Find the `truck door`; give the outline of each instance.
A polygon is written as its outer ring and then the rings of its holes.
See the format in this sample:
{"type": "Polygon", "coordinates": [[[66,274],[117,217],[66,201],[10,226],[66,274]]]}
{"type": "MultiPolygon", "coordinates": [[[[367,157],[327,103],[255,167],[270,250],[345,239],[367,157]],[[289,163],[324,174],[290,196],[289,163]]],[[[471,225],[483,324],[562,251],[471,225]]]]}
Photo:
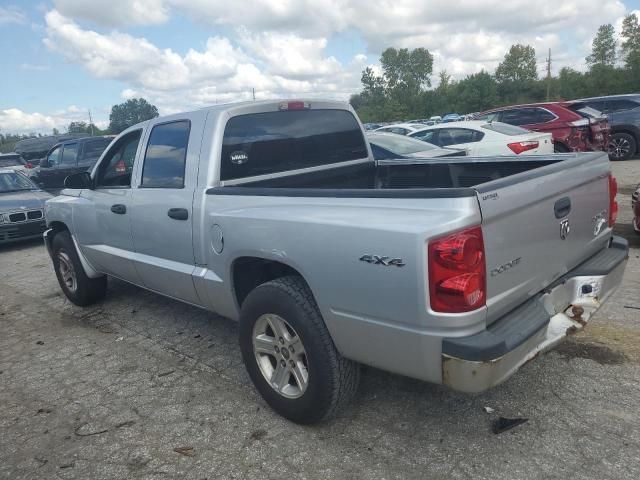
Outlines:
{"type": "Polygon", "coordinates": [[[134,251],[131,227],[132,207],[131,203],[132,193],[131,185],[134,161],[137,154],[143,129],[136,129],[119,138],[104,155],[94,175],[95,188],[81,191],[81,197],[84,201],[77,204],[74,208],[74,227],[81,250],[92,265],[103,272],[137,284],[141,284],[131,257],[134,251]]]}
{"type": "Polygon", "coordinates": [[[56,170],[56,168],[60,162],[62,151],[62,145],[58,145],[47,154],[46,161],[42,162],[38,168],[37,183],[44,188],[50,188],[54,183],[54,177],[56,170]]]}
{"type": "Polygon", "coordinates": [[[79,146],[77,142],[64,143],[61,159],[58,165],[54,169],[52,188],[62,188],[64,185],[64,181],[66,177],[76,172],[77,169],[78,153],[79,146]]]}
{"type": "Polygon", "coordinates": [[[133,190],[132,228],[136,253],[134,257],[137,270],[145,287],[193,304],[202,305],[195,288],[192,276],[195,268],[193,241],[193,197],[197,182],[202,134],[207,112],[197,112],[176,119],[150,125],[147,135],[141,164],[136,167],[137,184],[133,190]]]}

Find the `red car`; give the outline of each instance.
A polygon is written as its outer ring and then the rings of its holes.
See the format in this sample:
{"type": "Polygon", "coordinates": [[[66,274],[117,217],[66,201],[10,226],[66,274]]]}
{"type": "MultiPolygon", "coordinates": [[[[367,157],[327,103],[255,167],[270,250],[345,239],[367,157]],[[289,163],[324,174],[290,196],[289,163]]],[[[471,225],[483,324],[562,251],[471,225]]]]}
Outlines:
{"type": "Polygon", "coordinates": [[[633,216],[634,216],[632,224],[635,232],[640,235],[640,204],[639,200],[640,194],[640,183],[636,188],[632,195],[632,202],[633,216]]]}
{"type": "Polygon", "coordinates": [[[610,128],[606,116],[600,112],[589,107],[581,101],[569,101],[531,104],[503,107],[480,113],[474,117],[479,120],[497,121],[523,127],[530,130],[551,133],[553,137],[555,152],[608,150],[610,128]]]}

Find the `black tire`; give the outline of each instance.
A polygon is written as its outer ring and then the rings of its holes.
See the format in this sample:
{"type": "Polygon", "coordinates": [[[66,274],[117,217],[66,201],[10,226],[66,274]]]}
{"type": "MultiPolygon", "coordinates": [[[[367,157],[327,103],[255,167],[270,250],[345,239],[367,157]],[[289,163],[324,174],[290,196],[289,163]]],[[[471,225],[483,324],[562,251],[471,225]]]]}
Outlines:
{"type": "Polygon", "coordinates": [[[277,413],[294,422],[302,424],[312,424],[327,420],[334,416],[340,408],[351,400],[357,390],[360,377],[360,369],[358,364],[342,357],[336,349],[309,288],[302,278],[295,276],[286,276],[260,285],[249,294],[242,305],[239,328],[239,340],[245,367],[255,386],[265,400],[277,413]],[[306,353],[306,363],[308,371],[308,381],[305,392],[298,398],[288,398],[272,387],[263,374],[256,358],[253,345],[254,327],[259,318],[266,314],[276,315],[284,319],[300,338],[306,353]]]}
{"type": "Polygon", "coordinates": [[[615,161],[622,161],[630,159],[636,152],[637,147],[637,143],[634,137],[630,134],[619,132],[612,135],[608,146],[610,160],[615,161]]]}
{"type": "Polygon", "coordinates": [[[570,151],[568,147],[567,148],[564,144],[557,142],[555,142],[554,145],[554,152],[557,153],[567,153],[570,151]]]}
{"type": "Polygon", "coordinates": [[[96,278],[88,278],[83,268],[77,253],[72,239],[68,231],[64,231],[55,235],[52,244],[52,249],[54,269],[59,283],[62,290],[68,299],[73,303],[79,306],[87,306],[95,303],[103,299],[106,293],[107,285],[107,277],[103,276],[96,278]],[[70,285],[68,280],[65,280],[65,271],[67,263],[72,267],[74,276],[74,285],[70,285]]]}

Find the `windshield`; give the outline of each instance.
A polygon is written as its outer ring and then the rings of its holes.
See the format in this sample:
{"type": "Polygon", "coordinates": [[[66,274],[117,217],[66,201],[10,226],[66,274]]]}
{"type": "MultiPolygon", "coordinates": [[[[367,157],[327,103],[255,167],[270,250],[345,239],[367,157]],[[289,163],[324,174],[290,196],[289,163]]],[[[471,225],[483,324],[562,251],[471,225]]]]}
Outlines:
{"type": "Polygon", "coordinates": [[[370,143],[377,145],[396,154],[404,155],[431,150],[437,147],[422,141],[395,134],[369,134],[367,136],[370,143]]]}
{"type": "Polygon", "coordinates": [[[34,184],[25,176],[17,172],[0,172],[0,193],[28,190],[34,190],[39,188],[34,184]]]}
{"type": "Polygon", "coordinates": [[[508,124],[499,122],[493,122],[481,126],[481,128],[493,131],[502,134],[506,135],[513,136],[531,133],[529,130],[513,125],[508,124]]]}

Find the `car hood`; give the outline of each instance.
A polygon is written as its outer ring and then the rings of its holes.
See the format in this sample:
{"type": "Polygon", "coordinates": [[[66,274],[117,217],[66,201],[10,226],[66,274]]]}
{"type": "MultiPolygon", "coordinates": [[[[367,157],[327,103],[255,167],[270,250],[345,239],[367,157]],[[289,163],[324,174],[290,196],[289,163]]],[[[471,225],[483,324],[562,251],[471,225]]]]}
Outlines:
{"type": "Polygon", "coordinates": [[[43,208],[46,201],[47,200],[54,197],[43,191],[37,191],[26,191],[14,192],[0,193],[0,211],[7,211],[17,209],[36,209],[43,208]]]}

